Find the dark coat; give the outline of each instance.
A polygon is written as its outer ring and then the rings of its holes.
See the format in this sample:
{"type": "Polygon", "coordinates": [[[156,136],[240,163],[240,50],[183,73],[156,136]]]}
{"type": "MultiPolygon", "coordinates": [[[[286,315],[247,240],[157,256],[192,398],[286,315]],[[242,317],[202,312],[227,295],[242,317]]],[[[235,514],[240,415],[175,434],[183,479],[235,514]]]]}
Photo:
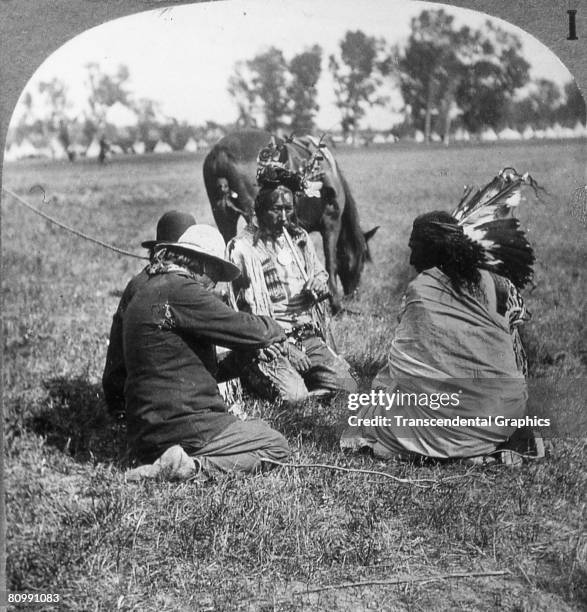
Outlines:
{"type": "Polygon", "coordinates": [[[177,272],[168,272],[151,276],[135,294],[123,315],[123,348],[127,373],[124,394],[126,399],[127,427],[131,451],[140,462],[152,462],[172,445],[179,444],[189,453],[198,450],[237,419],[227,412],[216,383],[217,365],[215,345],[236,349],[253,350],[284,339],[282,328],[269,317],[260,317],[235,311],[188,276],[177,272]]]}
{"type": "Polygon", "coordinates": [[[112,321],[107,352],[105,367],[102,378],[102,383],[106,404],[109,411],[113,416],[119,417],[123,415],[125,410],[124,387],[126,379],[126,369],[123,352],[123,327],[122,323],[124,313],[133,296],[149,280],[146,267],[141,272],[131,279],[124,290],[117,309],[112,321]]]}

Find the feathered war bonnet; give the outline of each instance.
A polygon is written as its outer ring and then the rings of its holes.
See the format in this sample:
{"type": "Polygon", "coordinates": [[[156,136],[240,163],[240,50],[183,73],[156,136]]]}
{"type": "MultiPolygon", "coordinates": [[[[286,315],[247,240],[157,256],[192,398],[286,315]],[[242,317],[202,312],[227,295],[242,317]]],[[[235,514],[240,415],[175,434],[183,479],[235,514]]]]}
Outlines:
{"type": "Polygon", "coordinates": [[[439,244],[457,249],[464,247],[469,240],[481,247],[481,256],[478,267],[495,272],[507,278],[520,289],[532,280],[535,256],[518,219],[513,216],[513,210],[521,203],[523,186],[531,186],[535,193],[540,188],[529,174],[520,175],[512,168],[505,168],[489,183],[481,189],[466,186],[464,196],[451,214],[443,212],[428,213],[417,218],[414,223],[413,237],[432,245],[439,244]]]}
{"type": "Polygon", "coordinates": [[[459,291],[464,285],[472,289],[479,283],[479,270],[483,265],[485,258],[483,248],[465,235],[464,231],[453,216],[444,211],[434,211],[419,216],[415,219],[410,239],[410,246],[412,250],[410,262],[419,272],[434,267],[440,268],[449,277],[454,288],[459,291]]]}
{"type": "Polygon", "coordinates": [[[531,187],[536,195],[540,187],[528,173],[521,175],[514,168],[505,168],[484,188],[476,190],[472,187],[467,187],[463,197],[452,214],[462,228],[466,236],[483,247],[485,257],[482,267],[506,277],[520,289],[532,281],[535,256],[524,231],[520,229],[520,220],[513,216],[514,210],[522,200],[522,191],[525,186],[531,187]]]}

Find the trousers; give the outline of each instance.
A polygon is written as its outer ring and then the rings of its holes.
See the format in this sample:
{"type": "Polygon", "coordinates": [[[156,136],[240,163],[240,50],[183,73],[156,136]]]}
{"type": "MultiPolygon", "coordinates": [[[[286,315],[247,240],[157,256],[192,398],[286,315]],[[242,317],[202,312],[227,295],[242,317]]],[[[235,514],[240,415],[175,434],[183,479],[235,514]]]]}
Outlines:
{"type": "Polygon", "coordinates": [[[278,399],[287,404],[297,404],[309,398],[309,392],[318,389],[333,391],[357,392],[357,385],[351,374],[349,364],[340,356],[330,349],[322,339],[313,334],[305,336],[297,341],[297,345],[305,352],[311,363],[311,367],[307,372],[300,374],[285,356],[280,356],[270,361],[256,361],[246,365],[241,377],[247,388],[262,397],[272,400],[278,399]]]}
{"type": "Polygon", "coordinates": [[[247,421],[236,420],[201,448],[193,453],[189,448],[185,449],[188,455],[198,459],[202,469],[206,474],[225,473],[231,472],[252,473],[261,471],[263,467],[267,469],[271,467],[270,463],[264,463],[262,459],[269,459],[277,461],[283,461],[289,456],[289,447],[286,439],[280,433],[273,429],[264,421],[260,419],[252,419],[247,421]]]}

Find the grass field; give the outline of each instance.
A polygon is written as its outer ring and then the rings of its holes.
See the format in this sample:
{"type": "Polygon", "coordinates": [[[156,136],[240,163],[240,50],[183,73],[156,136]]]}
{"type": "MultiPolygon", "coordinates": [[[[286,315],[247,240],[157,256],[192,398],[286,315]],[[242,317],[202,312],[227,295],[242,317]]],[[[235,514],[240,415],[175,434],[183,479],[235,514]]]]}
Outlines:
{"type": "MultiPolygon", "coordinates": [[[[346,304],[359,314],[344,314],[333,322],[340,350],[356,370],[365,388],[382,363],[392,338],[402,291],[409,279],[407,239],[413,218],[424,211],[453,208],[466,183],[487,183],[504,165],[528,172],[548,191],[541,202],[529,201],[519,213],[537,252],[535,287],[525,294],[533,317],[523,333],[537,387],[531,404],[572,435],[556,438],[551,460],[513,470],[504,467],[418,466],[342,456],[337,450],[338,436],[346,417],[344,407],[311,405],[290,413],[262,402],[250,401],[250,413],[263,416],[288,437],[296,463],[322,463],[384,471],[398,477],[436,479],[429,489],[398,483],[380,476],[312,468],[285,468],[251,478],[227,477],[205,485],[157,483],[126,485],[119,467],[121,433],[104,411],[100,382],[112,314],[127,280],[142,267],[141,261],[113,253],[54,226],[3,195],[2,210],[5,420],[8,535],[8,589],[61,594],[60,610],[503,610],[579,610],[587,608],[586,474],[584,393],[587,378],[586,301],[587,225],[572,194],[587,182],[584,142],[454,148],[396,146],[335,152],[359,202],[363,229],[382,226],[370,245],[374,262],[366,267],[359,293],[346,304]],[[312,591],[328,585],[397,579],[405,582],[312,591]],[[506,571],[495,576],[433,579],[443,574],[506,571]],[[553,392],[566,380],[567,395],[553,392]]],[[[119,158],[102,167],[94,163],[21,162],[4,167],[3,183],[50,214],[91,235],[141,255],[140,242],[154,235],[156,220],[171,208],[192,212],[201,223],[212,220],[201,177],[202,155],[119,158]],[[37,183],[45,187],[46,201],[29,189],[37,183]]]]}

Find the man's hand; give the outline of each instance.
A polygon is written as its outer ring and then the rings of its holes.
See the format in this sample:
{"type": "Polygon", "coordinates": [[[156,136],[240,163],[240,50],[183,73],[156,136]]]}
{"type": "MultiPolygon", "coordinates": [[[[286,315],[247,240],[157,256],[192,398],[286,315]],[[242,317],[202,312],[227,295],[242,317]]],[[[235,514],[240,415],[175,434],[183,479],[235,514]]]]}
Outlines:
{"type": "Polygon", "coordinates": [[[328,286],[326,281],[319,277],[313,277],[308,279],[305,284],[303,290],[304,291],[312,295],[312,296],[315,301],[319,301],[323,299],[329,295],[329,291],[328,286]]]}
{"type": "Polygon", "coordinates": [[[309,358],[306,353],[297,348],[294,344],[288,343],[288,358],[293,367],[301,374],[306,373],[312,366],[311,362],[309,358]]]}
{"type": "Polygon", "coordinates": [[[268,362],[273,360],[281,356],[287,356],[287,352],[286,341],[282,341],[268,346],[258,350],[257,353],[258,358],[262,361],[268,362]]]}

